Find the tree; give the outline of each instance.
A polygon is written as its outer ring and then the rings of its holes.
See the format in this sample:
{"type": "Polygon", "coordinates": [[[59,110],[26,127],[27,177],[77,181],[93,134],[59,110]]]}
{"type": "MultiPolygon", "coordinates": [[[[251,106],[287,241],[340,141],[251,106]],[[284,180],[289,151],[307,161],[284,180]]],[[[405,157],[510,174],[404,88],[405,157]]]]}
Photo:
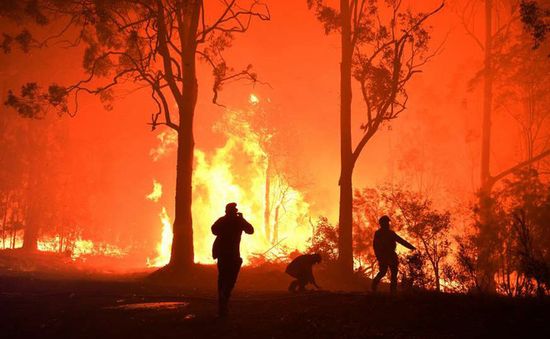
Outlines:
{"type": "Polygon", "coordinates": [[[338,235],[335,227],[329,223],[328,218],[320,216],[315,225],[312,224],[313,230],[311,239],[311,243],[307,251],[310,253],[317,253],[321,255],[324,261],[329,262],[335,262],[338,256],[337,249],[338,235]]]}
{"type": "Polygon", "coordinates": [[[550,7],[542,8],[538,2],[533,0],[522,0],[520,6],[521,19],[525,29],[532,37],[533,45],[533,49],[538,49],[545,39],[547,34],[550,30],[550,25],[549,21],[550,17],[550,7]]]}
{"type": "Polygon", "coordinates": [[[355,164],[365,146],[377,132],[380,126],[396,118],[405,110],[408,97],[406,89],[408,83],[414,75],[420,72],[422,68],[434,54],[427,54],[430,36],[425,26],[426,19],[443,9],[444,3],[429,13],[414,13],[409,9],[402,9],[402,1],[398,0],[384,1],[368,0],[341,0],[339,9],[332,8],[325,0],[307,0],[308,6],[315,11],[315,15],[324,25],[325,33],[338,32],[341,40],[340,89],[340,175],[339,182],[340,190],[339,223],[339,260],[343,270],[350,273],[353,269],[353,235],[352,226],[353,192],[352,177],[355,164]],[[352,76],[360,85],[363,102],[366,106],[365,122],[361,126],[362,134],[356,146],[352,145],[352,76]]]}
{"type": "Polygon", "coordinates": [[[500,292],[515,296],[520,295],[543,294],[549,289],[550,259],[550,233],[547,226],[550,202],[550,186],[542,181],[537,171],[533,169],[525,169],[518,172],[512,177],[504,180],[503,185],[493,192],[494,214],[499,226],[499,231],[496,236],[498,240],[495,250],[500,254],[494,257],[496,267],[497,287],[500,292]]]}
{"type": "MultiPolygon", "coordinates": [[[[265,190],[259,201],[263,202],[264,232],[265,239],[273,244],[277,244],[280,240],[278,236],[290,227],[289,223],[294,219],[303,217],[304,213],[298,213],[296,209],[302,202],[302,195],[296,188],[304,185],[296,165],[292,160],[298,156],[298,144],[292,126],[277,125],[286,121],[278,110],[269,108],[267,104],[261,104],[259,99],[255,98],[248,109],[228,109],[215,127],[225,133],[234,145],[242,148],[243,153],[247,154],[247,150],[256,150],[249,155],[255,155],[255,166],[248,165],[249,169],[258,170],[263,173],[257,173],[264,181],[263,186],[265,190]]],[[[256,191],[255,187],[246,188],[244,177],[239,185],[246,191],[256,191]]],[[[243,176],[242,169],[239,174],[243,176]]]]}
{"type": "MultiPolygon", "coordinates": [[[[491,192],[497,183],[506,177],[550,155],[550,149],[543,149],[536,153],[534,151],[534,140],[527,135],[533,132],[534,127],[540,129],[530,117],[541,114],[532,111],[536,106],[538,110],[546,110],[544,105],[531,105],[530,100],[544,100],[539,88],[533,92],[533,84],[540,81],[535,87],[542,85],[542,90],[547,92],[546,87],[545,73],[540,71],[533,72],[533,67],[537,68],[546,66],[540,63],[540,58],[536,57],[530,49],[526,55],[526,46],[531,46],[513,30],[519,18],[518,11],[518,3],[512,2],[509,9],[510,14],[506,16],[504,23],[495,28],[493,22],[494,13],[497,9],[492,0],[485,1],[484,11],[485,19],[483,43],[473,30],[474,23],[473,14],[476,10],[476,2],[469,0],[464,6],[461,16],[465,30],[474,40],[483,53],[484,57],[484,66],[474,80],[483,79],[483,107],[481,131],[482,135],[480,167],[480,187],[478,193],[479,222],[477,242],[479,250],[478,256],[480,272],[479,282],[483,290],[490,292],[495,292],[493,251],[496,231],[497,226],[493,216],[491,192]],[[503,98],[510,95],[510,85],[522,87],[525,92],[532,94],[525,96],[515,96],[517,104],[523,104],[528,112],[517,121],[531,121],[524,131],[530,140],[527,150],[526,159],[501,170],[496,174],[492,174],[491,165],[491,138],[493,127],[493,115],[495,108],[495,89],[499,82],[509,88],[503,98]],[[519,76],[524,78],[530,74],[536,74],[532,81],[518,81],[519,76]],[[517,78],[512,80],[509,73],[514,73],[517,78]],[[533,57],[539,61],[533,62],[533,57]]],[[[517,95],[519,89],[515,88],[512,92],[517,95]]],[[[506,103],[498,107],[507,107],[506,103]]]]}
{"type": "Polygon", "coordinates": [[[8,95],[7,104],[16,109],[22,116],[39,117],[45,114],[46,108],[52,106],[61,112],[73,115],[77,113],[79,94],[86,93],[99,96],[109,107],[115,89],[126,86],[148,90],[157,110],[152,114],[150,125],[153,130],[162,125],[175,130],[178,135],[175,206],[175,213],[170,267],[182,271],[193,264],[193,234],[191,209],[192,199],[192,178],[194,145],[193,124],[199,85],[196,74],[196,63],[198,59],[210,65],[214,79],[212,102],[217,103],[219,92],[228,81],[247,79],[255,83],[257,77],[249,65],[240,71],[231,68],[223,57],[223,52],[230,47],[235,34],[247,32],[253,19],[270,20],[270,15],[267,6],[257,0],[226,0],[213,3],[200,0],[140,0],[94,1],[90,0],[68,1],[32,1],[10,1],[0,12],[9,18],[31,20],[42,26],[52,22],[66,21],[59,32],[38,42],[27,28],[17,35],[6,34],[3,45],[5,52],[10,50],[17,43],[23,50],[57,44],[67,47],[85,46],[83,61],[85,76],[78,82],[68,85],[51,84],[44,92],[35,82],[24,85],[19,96],[12,92],[8,95]]]}
{"type": "Polygon", "coordinates": [[[442,264],[449,253],[450,242],[448,238],[451,227],[451,217],[450,212],[440,212],[434,209],[431,201],[411,192],[396,192],[391,195],[391,198],[399,208],[401,213],[398,219],[403,219],[407,232],[414,237],[416,241],[420,242],[423,250],[423,254],[430,264],[433,272],[433,285],[438,292],[441,291],[441,283],[442,264]]]}
{"type": "Polygon", "coordinates": [[[372,248],[372,239],[374,232],[378,227],[378,219],[383,215],[388,215],[392,221],[392,229],[398,232],[405,232],[406,237],[412,237],[415,244],[419,244],[419,252],[406,257],[406,271],[411,282],[422,288],[432,287],[439,291],[441,290],[441,285],[443,265],[448,257],[450,245],[449,234],[452,226],[450,211],[439,211],[434,208],[431,200],[420,193],[413,192],[401,187],[383,186],[372,189],[355,190],[354,199],[354,231],[357,231],[358,238],[363,240],[362,243],[354,240],[354,247],[363,262],[371,265],[370,270],[376,261],[372,248]]]}
{"type": "MultiPolygon", "coordinates": [[[[296,134],[291,126],[277,126],[282,121],[286,121],[279,110],[271,106],[254,95],[250,99],[251,108],[247,114],[241,114],[245,124],[250,125],[250,129],[242,128],[236,135],[253,132],[265,155],[265,178],[264,213],[264,231],[266,239],[273,244],[278,243],[280,217],[284,214],[286,205],[292,200],[291,185],[296,186],[298,179],[294,173],[295,169],[291,167],[293,155],[297,157],[297,154],[289,154],[296,148],[296,134]],[[294,141],[292,147],[288,146],[290,139],[294,141]]],[[[243,138],[248,137],[243,134],[243,138]]]]}
{"type": "MultiPolygon", "coordinates": [[[[388,215],[393,221],[395,216],[395,212],[397,208],[393,201],[386,199],[387,195],[385,193],[390,190],[388,187],[378,187],[376,188],[370,188],[356,189],[354,193],[353,207],[354,257],[354,262],[360,266],[364,273],[369,274],[373,279],[376,272],[377,260],[373,248],[374,233],[378,228],[378,220],[383,215],[388,215]]],[[[397,223],[396,227],[402,226],[397,223]]]]}
{"type": "Polygon", "coordinates": [[[21,224],[16,221],[22,213],[21,200],[26,184],[26,177],[25,172],[27,159],[21,149],[25,142],[29,133],[24,123],[12,112],[6,112],[0,116],[0,163],[2,163],[0,170],[0,224],[2,225],[1,242],[1,248],[14,248],[15,244],[13,240],[16,235],[16,229],[20,228],[21,224]]]}

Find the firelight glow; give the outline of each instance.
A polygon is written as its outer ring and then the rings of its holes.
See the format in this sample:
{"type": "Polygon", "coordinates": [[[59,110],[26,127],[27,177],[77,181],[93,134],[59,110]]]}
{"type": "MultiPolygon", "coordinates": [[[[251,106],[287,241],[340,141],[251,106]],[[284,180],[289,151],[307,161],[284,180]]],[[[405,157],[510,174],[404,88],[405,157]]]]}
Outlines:
{"type": "Polygon", "coordinates": [[[257,95],[256,95],[252,93],[251,93],[249,97],[249,101],[252,105],[256,105],[259,104],[260,100],[257,95]]]}
{"type": "MultiPolygon", "coordinates": [[[[312,231],[307,221],[309,216],[309,205],[304,199],[303,194],[291,185],[284,176],[270,173],[271,184],[268,210],[270,215],[267,225],[265,220],[267,168],[269,155],[260,143],[259,137],[247,121],[238,118],[251,113],[234,110],[227,110],[225,118],[234,126],[224,127],[223,132],[227,138],[225,144],[208,154],[196,148],[193,183],[194,196],[193,203],[193,222],[195,263],[210,264],[214,262],[211,255],[211,247],[214,240],[210,227],[216,219],[222,215],[226,204],[234,200],[246,219],[254,225],[256,232],[252,235],[243,235],[241,253],[246,265],[254,255],[267,254],[271,251],[280,251],[305,250],[312,231]]],[[[170,257],[172,238],[172,224],[164,206],[160,215],[160,227],[161,239],[157,246],[156,258],[147,259],[147,265],[157,267],[168,264],[170,257]]]]}

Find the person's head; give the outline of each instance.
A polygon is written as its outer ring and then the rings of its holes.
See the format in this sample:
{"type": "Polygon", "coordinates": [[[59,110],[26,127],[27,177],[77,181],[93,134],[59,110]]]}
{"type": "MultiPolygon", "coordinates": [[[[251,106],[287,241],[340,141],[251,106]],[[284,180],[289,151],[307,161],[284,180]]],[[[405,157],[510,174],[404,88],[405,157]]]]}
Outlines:
{"type": "Polygon", "coordinates": [[[236,215],[238,211],[237,206],[237,204],[233,202],[229,203],[228,203],[225,208],[225,213],[228,215],[236,215]]]}
{"type": "Polygon", "coordinates": [[[320,254],[319,253],[315,253],[314,255],[313,253],[313,258],[314,256],[315,263],[319,264],[322,260],[322,258],[320,254]]]}
{"type": "Polygon", "coordinates": [[[390,225],[390,219],[386,214],[379,219],[379,224],[381,228],[385,229],[389,229],[390,225]]]}

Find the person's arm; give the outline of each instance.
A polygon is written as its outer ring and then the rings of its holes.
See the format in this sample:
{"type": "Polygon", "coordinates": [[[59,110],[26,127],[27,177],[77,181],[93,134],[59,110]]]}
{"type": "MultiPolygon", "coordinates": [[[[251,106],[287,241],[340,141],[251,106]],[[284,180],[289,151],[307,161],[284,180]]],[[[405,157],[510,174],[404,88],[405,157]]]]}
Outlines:
{"type": "Polygon", "coordinates": [[[375,254],[376,257],[379,258],[381,254],[380,244],[379,233],[377,232],[375,232],[375,234],[373,238],[373,247],[375,254]]]}
{"type": "Polygon", "coordinates": [[[309,267],[308,274],[308,279],[310,283],[314,285],[317,289],[321,289],[320,288],[317,284],[313,275],[312,268],[313,267],[309,267]]]}
{"type": "Polygon", "coordinates": [[[211,230],[214,235],[218,236],[221,232],[221,224],[222,226],[221,218],[220,218],[212,225],[211,230]]]}
{"type": "Polygon", "coordinates": [[[411,250],[416,250],[416,247],[415,247],[411,244],[399,236],[400,235],[395,234],[395,239],[398,243],[411,250]]]}
{"type": "Polygon", "coordinates": [[[252,225],[247,221],[243,218],[245,217],[240,216],[241,220],[241,226],[244,232],[248,234],[252,234],[254,233],[254,229],[252,225]]]}

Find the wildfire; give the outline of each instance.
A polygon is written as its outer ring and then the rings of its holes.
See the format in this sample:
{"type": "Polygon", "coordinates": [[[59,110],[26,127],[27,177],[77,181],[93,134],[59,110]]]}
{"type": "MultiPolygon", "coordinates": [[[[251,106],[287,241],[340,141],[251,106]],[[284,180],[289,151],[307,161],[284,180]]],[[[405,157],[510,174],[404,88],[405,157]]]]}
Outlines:
{"type": "MultiPolygon", "coordinates": [[[[127,253],[122,249],[113,245],[102,243],[95,243],[91,240],[83,239],[79,237],[70,244],[66,249],[70,254],[71,258],[74,260],[89,255],[99,255],[117,257],[122,257],[127,253]]],[[[46,252],[59,252],[61,241],[59,235],[54,237],[46,238],[38,241],[38,250],[46,252]]]]}
{"type": "Polygon", "coordinates": [[[157,161],[168,154],[175,148],[177,141],[177,135],[174,131],[170,130],[168,131],[164,131],[158,134],[157,138],[160,142],[158,147],[151,149],[149,153],[155,163],[157,161]]]}
{"type": "MultiPolygon", "coordinates": [[[[312,231],[306,221],[309,214],[309,207],[302,194],[289,183],[283,175],[268,172],[268,163],[270,156],[261,144],[260,139],[248,122],[239,117],[250,115],[251,112],[227,111],[225,117],[230,126],[223,125],[223,132],[227,138],[225,145],[208,153],[198,149],[195,150],[195,161],[193,181],[193,215],[195,263],[213,263],[211,248],[214,238],[210,230],[212,223],[224,213],[225,204],[233,201],[237,203],[245,218],[255,226],[256,232],[251,236],[242,236],[241,253],[246,265],[249,261],[249,257],[255,254],[261,254],[284,247],[289,250],[305,250],[312,231]]],[[[163,236],[157,246],[157,256],[147,262],[148,266],[161,266],[169,262],[172,238],[172,225],[164,207],[160,215],[163,236]]],[[[255,95],[251,94],[249,99],[252,104],[260,101],[255,95]]],[[[154,195],[156,186],[149,196],[154,195]]],[[[167,140],[177,140],[174,136],[167,140]]],[[[167,139],[165,135],[161,141],[167,139]]]]}
{"type": "Polygon", "coordinates": [[[165,207],[162,207],[162,210],[159,216],[161,221],[162,227],[162,234],[161,241],[157,245],[156,250],[157,254],[155,258],[151,259],[147,258],[147,267],[159,267],[168,264],[170,257],[172,241],[173,233],[172,228],[172,224],[165,207]]]}
{"type": "MultiPolygon", "coordinates": [[[[96,255],[115,257],[122,257],[126,255],[127,251],[116,246],[104,243],[94,243],[92,240],[79,238],[70,241],[64,240],[58,235],[57,236],[45,237],[37,241],[37,249],[42,252],[68,253],[73,261],[78,259],[85,260],[85,256],[98,256],[96,255]]],[[[7,239],[1,244],[0,248],[5,249],[12,248],[14,249],[23,247],[23,236],[22,232],[14,237],[7,239]]]]}
{"type": "MultiPolygon", "coordinates": [[[[158,267],[166,265],[170,259],[171,247],[173,234],[171,221],[169,216],[165,207],[163,206],[159,215],[162,227],[161,238],[156,247],[156,254],[154,258],[148,258],[146,263],[148,267],[158,267]]],[[[157,203],[163,194],[162,185],[157,180],[153,179],[153,190],[150,194],[146,195],[146,199],[157,203]]]]}
{"type": "Polygon", "coordinates": [[[154,202],[158,202],[158,201],[162,196],[162,185],[158,182],[155,180],[153,180],[153,191],[145,197],[148,199],[154,202]]]}

